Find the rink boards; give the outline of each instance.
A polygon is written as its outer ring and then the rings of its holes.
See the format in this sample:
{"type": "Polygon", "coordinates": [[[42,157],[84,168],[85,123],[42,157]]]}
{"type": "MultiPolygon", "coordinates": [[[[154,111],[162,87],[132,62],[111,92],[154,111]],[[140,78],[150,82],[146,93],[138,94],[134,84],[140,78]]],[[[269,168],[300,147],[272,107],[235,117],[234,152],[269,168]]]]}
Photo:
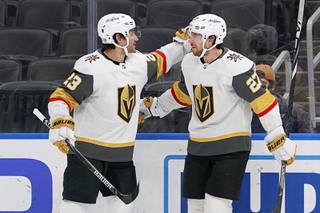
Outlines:
{"type": "MultiPolygon", "coordinates": [[[[0,134],[0,212],[57,213],[60,204],[62,188],[62,177],[65,166],[65,156],[58,151],[47,139],[47,134],[0,134]]],[[[187,202],[181,195],[181,184],[187,141],[187,134],[139,134],[137,141],[134,157],[138,178],[140,182],[140,192],[135,213],[187,213],[187,202]]],[[[313,212],[320,212],[320,134],[294,134],[291,138],[297,141],[299,146],[295,163],[287,168],[284,202],[284,212],[288,213],[313,212]]],[[[276,201],[280,166],[268,152],[263,141],[263,135],[253,135],[253,146],[243,184],[240,201],[234,202],[234,212],[244,213],[251,212],[270,212],[276,201]]],[[[103,200],[100,196],[94,212],[99,212],[104,206],[103,200]]]]}

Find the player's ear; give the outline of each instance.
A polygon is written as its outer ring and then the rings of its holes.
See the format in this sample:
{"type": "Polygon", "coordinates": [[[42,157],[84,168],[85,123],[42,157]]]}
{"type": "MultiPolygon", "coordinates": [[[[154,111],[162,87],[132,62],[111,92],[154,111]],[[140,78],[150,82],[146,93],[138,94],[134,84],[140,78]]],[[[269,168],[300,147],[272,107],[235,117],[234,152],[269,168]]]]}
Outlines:
{"type": "Polygon", "coordinates": [[[116,43],[122,46],[125,45],[126,40],[124,36],[122,34],[118,33],[116,33],[114,38],[116,43]]]}
{"type": "Polygon", "coordinates": [[[216,40],[215,36],[211,35],[213,36],[209,36],[208,40],[209,44],[210,47],[214,45],[215,44],[215,40],[216,40]]]}

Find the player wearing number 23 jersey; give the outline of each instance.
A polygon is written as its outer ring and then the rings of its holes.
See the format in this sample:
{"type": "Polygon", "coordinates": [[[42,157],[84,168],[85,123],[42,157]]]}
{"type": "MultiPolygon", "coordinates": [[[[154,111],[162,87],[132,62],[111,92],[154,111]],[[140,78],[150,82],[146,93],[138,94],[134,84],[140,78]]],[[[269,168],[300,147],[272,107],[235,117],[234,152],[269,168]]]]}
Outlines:
{"type": "Polygon", "coordinates": [[[166,73],[171,66],[182,59],[183,55],[183,47],[179,44],[173,42],[147,55],[139,53],[130,53],[126,58],[124,63],[119,63],[114,61],[106,56],[101,49],[82,57],[75,63],[74,68],[69,78],[64,82],[62,87],[56,89],[50,98],[50,102],[61,100],[65,102],[68,106],[70,111],[73,110],[73,117],[75,124],[76,147],[85,155],[97,159],[112,161],[127,161],[132,159],[133,148],[137,129],[140,95],[142,89],[149,79],[156,78],[166,73]]]}
{"type": "Polygon", "coordinates": [[[63,152],[68,152],[68,147],[65,142],[65,138],[69,139],[70,144],[75,146],[112,185],[123,194],[130,194],[131,200],[129,205],[124,204],[120,199],[116,198],[117,193],[111,191],[82,164],[72,152],[67,154],[67,166],[64,173],[63,188],[63,200],[60,207],[60,213],[80,212],[87,213],[90,206],[95,203],[99,192],[105,197],[106,207],[105,211],[100,208],[100,212],[127,213],[132,213],[135,205],[134,199],[138,193],[138,188],[134,163],[132,159],[138,123],[140,96],[142,89],[147,82],[167,73],[172,65],[182,60],[185,53],[185,48],[181,41],[168,44],[147,55],[142,54],[136,50],[139,34],[134,21],[130,16],[118,13],[112,13],[102,17],[98,23],[98,34],[102,41],[102,48],[84,56],[77,60],[69,77],[64,81],[62,86],[56,89],[50,96],[48,107],[51,125],[49,133],[49,140],[63,152]]]}

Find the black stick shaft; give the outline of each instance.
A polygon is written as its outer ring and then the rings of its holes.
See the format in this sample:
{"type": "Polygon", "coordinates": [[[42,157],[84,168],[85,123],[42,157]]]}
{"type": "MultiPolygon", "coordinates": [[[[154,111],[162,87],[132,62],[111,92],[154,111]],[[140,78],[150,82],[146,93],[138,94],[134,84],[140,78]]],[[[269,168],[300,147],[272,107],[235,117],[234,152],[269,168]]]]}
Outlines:
{"type": "MultiPolygon", "coordinates": [[[[300,0],[299,3],[298,15],[297,20],[297,25],[295,41],[294,52],[293,69],[291,79],[290,89],[289,93],[288,104],[288,113],[290,118],[292,118],[292,112],[294,96],[295,84],[296,80],[297,66],[299,50],[300,39],[301,29],[302,31],[303,16],[304,10],[305,0],[300,0]]],[[[273,213],[281,213],[283,196],[284,187],[285,183],[286,163],[282,161],[281,166],[280,175],[280,179],[278,189],[278,196],[276,205],[274,209],[273,208],[273,213]]],[[[286,131],[289,136],[290,131],[289,127],[292,125],[288,124],[290,125],[284,125],[287,127],[286,131]]],[[[289,123],[290,121],[292,119],[289,119],[289,123]]]]}

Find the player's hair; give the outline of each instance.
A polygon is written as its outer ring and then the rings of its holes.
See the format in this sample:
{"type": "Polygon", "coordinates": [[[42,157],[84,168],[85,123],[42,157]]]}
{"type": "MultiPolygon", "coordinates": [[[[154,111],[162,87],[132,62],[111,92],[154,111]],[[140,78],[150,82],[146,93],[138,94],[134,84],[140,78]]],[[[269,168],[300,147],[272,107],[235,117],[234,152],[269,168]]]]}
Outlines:
{"type": "MultiPolygon", "coordinates": [[[[217,50],[218,49],[222,49],[223,47],[223,43],[216,45],[217,50]]],[[[212,35],[208,37],[211,39],[216,39],[216,36],[212,35]]]]}
{"type": "MultiPolygon", "coordinates": [[[[102,44],[102,48],[105,50],[111,49],[115,49],[115,45],[113,44],[102,44]]],[[[118,33],[117,33],[113,35],[113,38],[115,42],[117,42],[116,37],[118,35],[125,39],[125,38],[122,34],[118,33]]]]}

